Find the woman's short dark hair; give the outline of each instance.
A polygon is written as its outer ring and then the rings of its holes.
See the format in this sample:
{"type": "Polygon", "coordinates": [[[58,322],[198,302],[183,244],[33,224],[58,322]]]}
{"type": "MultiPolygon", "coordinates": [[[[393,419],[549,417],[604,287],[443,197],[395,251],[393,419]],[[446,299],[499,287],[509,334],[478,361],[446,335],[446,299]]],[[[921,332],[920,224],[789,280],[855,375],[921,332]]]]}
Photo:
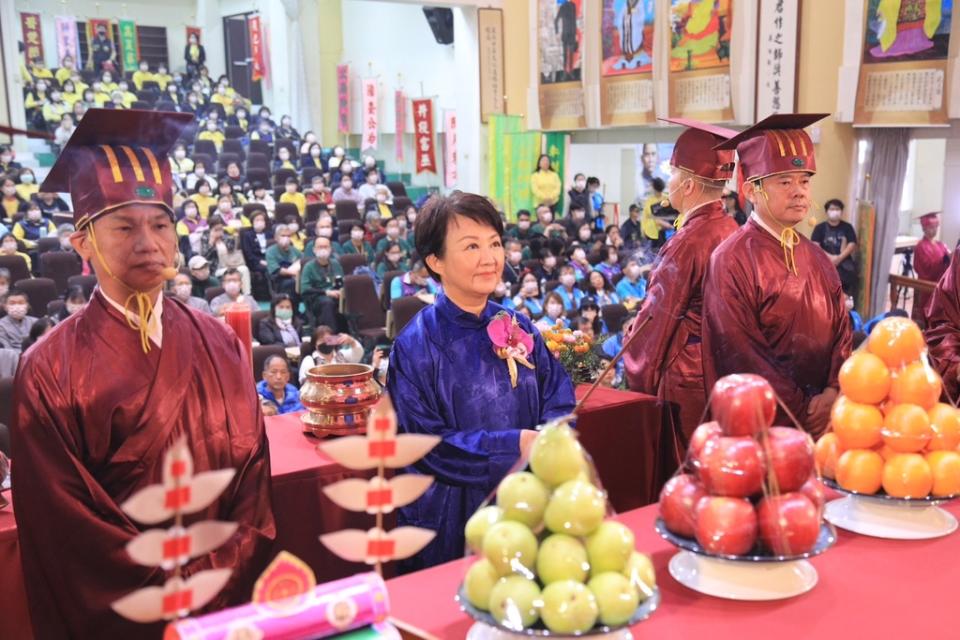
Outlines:
{"type": "Polygon", "coordinates": [[[292,299],[290,295],[285,293],[281,293],[274,295],[271,301],[269,312],[271,318],[275,318],[275,311],[277,306],[283,301],[287,301],[293,304],[292,299]]]}
{"type": "MultiPolygon", "coordinates": [[[[432,255],[442,259],[445,252],[445,242],[449,224],[455,215],[463,216],[483,225],[491,227],[501,237],[504,232],[503,222],[499,214],[490,202],[482,196],[457,190],[446,196],[433,196],[423,207],[417,218],[415,226],[415,242],[417,254],[425,259],[432,255]]],[[[440,282],[440,276],[427,266],[428,271],[433,278],[440,282]]]]}
{"type": "Polygon", "coordinates": [[[73,285],[68,287],[65,298],[65,301],[74,301],[81,300],[85,303],[89,300],[82,285],[73,285]]]}
{"type": "Polygon", "coordinates": [[[827,201],[824,206],[824,211],[832,207],[838,207],[841,211],[845,209],[845,204],[840,200],[835,198],[827,201]]]}

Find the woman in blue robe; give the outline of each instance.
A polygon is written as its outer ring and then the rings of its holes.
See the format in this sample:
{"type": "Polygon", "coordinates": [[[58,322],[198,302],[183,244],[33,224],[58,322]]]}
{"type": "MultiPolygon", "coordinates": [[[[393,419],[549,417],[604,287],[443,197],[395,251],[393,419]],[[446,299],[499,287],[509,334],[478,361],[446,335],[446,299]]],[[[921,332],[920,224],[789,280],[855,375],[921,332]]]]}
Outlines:
{"type": "Polygon", "coordinates": [[[419,500],[399,510],[399,524],[433,529],[438,534],[424,550],[401,565],[402,571],[414,571],[464,556],[464,524],[532,444],[537,424],[572,413],[575,401],[572,383],[529,320],[488,300],[503,273],[502,221],[494,208],[481,196],[456,192],[449,196],[432,198],[418,216],[415,233],[417,251],[444,289],[434,304],[422,310],[397,337],[391,352],[387,386],[396,409],[401,432],[440,435],[442,442],[407,471],[432,475],[436,482],[419,500]],[[515,385],[506,360],[497,355],[486,326],[501,312],[514,316],[521,330],[533,336],[533,348],[525,360],[534,367],[518,366],[515,385]]]}

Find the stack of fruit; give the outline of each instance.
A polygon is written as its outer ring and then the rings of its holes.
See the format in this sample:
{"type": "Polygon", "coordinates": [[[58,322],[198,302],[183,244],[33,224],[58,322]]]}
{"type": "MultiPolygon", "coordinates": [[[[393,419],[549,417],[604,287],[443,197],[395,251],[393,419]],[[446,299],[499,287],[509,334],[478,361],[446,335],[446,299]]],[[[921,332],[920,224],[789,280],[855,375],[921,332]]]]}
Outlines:
{"type": "Polygon", "coordinates": [[[919,327],[908,318],[892,317],[882,320],[872,331],[865,347],[849,357],[839,372],[841,394],[830,413],[832,430],[821,437],[816,444],[816,459],[821,475],[835,481],[843,490],[872,495],[882,491],[891,497],[911,499],[960,495],[960,412],[950,405],[939,402],[942,389],[941,378],[925,361],[925,343],[919,327]]]}
{"type": "Polygon", "coordinates": [[[465,531],[468,549],[480,557],[468,568],[462,588],[463,596],[476,609],[490,613],[499,625],[517,632],[537,626],[540,620],[549,631],[560,634],[584,633],[599,624],[608,627],[623,626],[634,617],[640,604],[654,593],[655,573],[649,557],[636,551],[633,531],[618,522],[607,519],[606,493],[593,482],[587,457],[570,426],[555,423],[543,428],[531,448],[528,470],[509,474],[498,486],[495,505],[482,507],[468,521],[465,531]]]}
{"type": "Polygon", "coordinates": [[[744,374],[727,376],[716,383],[710,399],[711,413],[715,420],[701,425],[693,433],[684,469],[664,486],[660,498],[660,513],[664,527],[677,536],[694,539],[706,553],[725,556],[760,555],[795,556],[809,552],[816,545],[820,532],[825,493],[814,473],[813,441],[801,430],[773,425],[777,411],[777,401],[772,387],[760,376],[744,374]]]}
{"type": "Polygon", "coordinates": [[[542,332],[542,336],[548,349],[558,360],[571,377],[574,383],[583,383],[592,382],[600,369],[600,358],[593,349],[594,341],[588,336],[578,330],[574,331],[564,327],[559,323],[553,327],[542,332]]]}

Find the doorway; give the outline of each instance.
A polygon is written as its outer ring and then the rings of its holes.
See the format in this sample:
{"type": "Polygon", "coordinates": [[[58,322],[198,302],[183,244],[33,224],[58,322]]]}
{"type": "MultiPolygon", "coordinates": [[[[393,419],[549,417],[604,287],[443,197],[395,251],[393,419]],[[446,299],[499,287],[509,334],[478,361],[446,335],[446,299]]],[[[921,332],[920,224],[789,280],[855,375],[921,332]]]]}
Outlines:
{"type": "Polygon", "coordinates": [[[232,87],[243,96],[249,99],[255,104],[263,104],[261,81],[252,81],[252,59],[250,55],[250,48],[248,24],[248,18],[257,14],[251,12],[223,17],[223,24],[225,52],[227,64],[227,74],[232,87]]]}

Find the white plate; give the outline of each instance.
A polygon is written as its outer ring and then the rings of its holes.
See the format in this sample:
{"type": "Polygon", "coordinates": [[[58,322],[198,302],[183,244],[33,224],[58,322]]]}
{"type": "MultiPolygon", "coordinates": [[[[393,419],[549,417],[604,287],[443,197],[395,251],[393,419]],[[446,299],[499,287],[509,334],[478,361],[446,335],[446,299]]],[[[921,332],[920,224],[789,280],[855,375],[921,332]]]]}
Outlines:
{"type": "MultiPolygon", "coordinates": [[[[481,622],[476,622],[470,629],[466,636],[466,640],[528,640],[528,636],[520,633],[513,633],[509,631],[488,625],[481,622]]],[[[605,640],[633,640],[634,637],[628,628],[614,631],[604,635],[605,640]]],[[[557,639],[572,638],[575,636],[561,636],[557,635],[551,637],[557,639]]]]}
{"type": "Polygon", "coordinates": [[[810,590],[817,584],[818,575],[812,564],[805,560],[776,563],[750,563],[724,560],[702,556],[682,550],[672,557],[669,563],[669,573],[681,584],[697,592],[724,599],[751,601],[764,601],[784,599],[800,595],[810,590]]]}
{"type": "Polygon", "coordinates": [[[958,529],[958,521],[954,516],[940,507],[923,504],[888,503],[851,496],[830,501],[825,507],[824,518],[835,526],[858,534],[887,539],[916,540],[936,538],[949,535],[958,529]]]}

